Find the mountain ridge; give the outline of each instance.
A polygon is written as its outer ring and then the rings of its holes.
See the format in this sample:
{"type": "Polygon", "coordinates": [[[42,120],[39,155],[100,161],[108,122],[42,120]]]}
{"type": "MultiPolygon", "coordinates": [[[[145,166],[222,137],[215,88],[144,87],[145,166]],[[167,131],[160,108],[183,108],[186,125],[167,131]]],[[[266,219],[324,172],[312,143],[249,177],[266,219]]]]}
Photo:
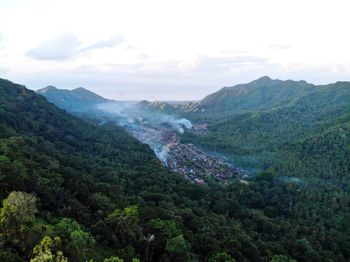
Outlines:
{"type": "Polygon", "coordinates": [[[97,104],[104,103],[111,101],[111,100],[105,98],[89,90],[82,87],[79,87],[71,90],[67,89],[59,89],[53,86],[48,86],[35,91],[39,94],[45,97],[49,102],[53,103],[61,108],[71,112],[83,112],[87,110],[92,107],[96,106],[97,104]]]}
{"type": "MultiPolygon", "coordinates": [[[[347,135],[350,129],[348,118],[334,119],[332,113],[327,125],[333,129],[317,129],[315,133],[319,134],[287,148],[278,155],[279,161],[274,169],[258,174],[244,183],[239,182],[229,185],[208,181],[208,185],[196,185],[162,167],[148,147],[138,142],[112,123],[98,124],[93,121],[80,119],[55,106],[42,96],[20,85],[0,79],[0,197],[3,205],[0,209],[0,261],[42,261],[42,257],[48,255],[66,261],[65,257],[72,261],[262,261],[315,261],[347,261],[350,253],[349,196],[350,176],[342,176],[347,170],[349,151],[347,135]],[[317,176],[311,175],[310,170],[316,171],[317,176]],[[300,165],[300,159],[309,165],[300,165]]],[[[271,128],[288,136],[279,126],[291,120],[287,126],[295,127],[295,121],[301,114],[306,116],[304,123],[319,120],[317,115],[312,117],[306,112],[317,112],[324,104],[309,107],[309,101],[315,102],[314,96],[290,110],[268,115],[264,112],[236,114],[224,120],[237,126],[228,126],[216,115],[211,120],[208,132],[228,131],[214,141],[229,147],[232,138],[253,145],[257,142],[255,130],[262,131],[262,141],[266,141],[266,135],[271,135],[271,128]],[[241,137],[234,133],[240,128],[241,121],[241,137]]],[[[339,97],[343,98],[343,105],[348,97],[341,93],[336,98],[328,87],[323,100],[333,98],[331,112],[339,112],[339,97]]],[[[271,139],[267,142],[273,145],[275,141],[271,139]]]]}
{"type": "Polygon", "coordinates": [[[214,93],[210,94],[201,100],[197,105],[199,111],[213,111],[225,113],[227,112],[234,111],[260,110],[287,103],[293,98],[301,95],[306,92],[308,92],[315,88],[315,85],[307,83],[306,81],[280,80],[274,80],[269,77],[265,76],[263,77],[248,83],[240,84],[230,87],[225,87],[214,93]]]}
{"type": "Polygon", "coordinates": [[[340,86],[345,86],[350,84],[348,81],[339,81],[334,83],[319,85],[309,83],[304,80],[286,80],[272,79],[266,75],[262,77],[247,83],[239,84],[232,86],[224,87],[215,92],[209,94],[199,101],[191,101],[187,103],[175,105],[170,104],[165,101],[157,102],[149,102],[148,106],[152,110],[158,110],[179,115],[185,114],[189,117],[194,114],[200,114],[204,116],[208,114],[214,114],[218,113],[225,114],[241,113],[258,110],[266,110],[274,108],[278,106],[286,106],[305,95],[309,95],[313,92],[318,92],[324,89],[340,86]]]}

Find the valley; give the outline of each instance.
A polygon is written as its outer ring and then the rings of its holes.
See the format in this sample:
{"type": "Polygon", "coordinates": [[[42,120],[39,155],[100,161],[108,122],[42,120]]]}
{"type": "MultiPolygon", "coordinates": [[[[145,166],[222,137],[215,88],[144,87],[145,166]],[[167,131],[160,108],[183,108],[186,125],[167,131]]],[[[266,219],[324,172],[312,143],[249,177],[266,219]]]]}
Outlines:
{"type": "Polygon", "coordinates": [[[236,181],[246,177],[247,175],[241,168],[237,167],[230,163],[223,157],[217,157],[205,152],[193,144],[185,144],[181,142],[181,140],[176,131],[168,127],[159,127],[157,128],[140,123],[136,125],[134,124],[126,127],[126,130],[142,143],[149,145],[163,165],[172,171],[182,174],[187,179],[193,182],[204,186],[208,181],[213,179],[225,183],[236,181]]]}
{"type": "Polygon", "coordinates": [[[137,257],[142,261],[272,261],[272,257],[290,257],[299,261],[347,261],[350,253],[349,224],[349,82],[308,88],[304,83],[263,79],[247,84],[248,93],[234,92],[238,87],[222,90],[232,92],[221,96],[231,100],[223,113],[216,98],[210,97],[197,103],[195,108],[174,108],[157,103],[116,101],[104,99],[83,88],[66,91],[50,87],[36,93],[9,81],[0,80],[0,125],[0,172],[1,198],[3,202],[0,232],[4,238],[0,251],[0,261],[27,261],[36,254],[34,250],[48,241],[57,241],[57,249],[72,261],[108,261],[108,257],[118,256],[128,262],[137,257]],[[247,174],[247,166],[222,155],[254,156],[262,165],[261,171],[247,174]],[[7,207],[20,199],[19,213],[31,206],[27,219],[13,220],[18,214],[7,207]],[[276,99],[273,109],[263,98],[271,95],[269,91],[280,91],[282,100],[276,99]],[[280,107],[290,95],[291,91],[298,91],[294,100],[280,107]],[[249,96],[250,106],[245,102],[239,106],[242,96],[249,96]],[[183,246],[182,254],[169,246],[183,246]],[[85,240],[81,246],[78,241],[82,236],[85,240]],[[29,239],[24,245],[21,239],[29,239]],[[241,169],[231,162],[239,163],[241,169]],[[28,230],[20,231],[25,226],[28,230]]]}
{"type": "Polygon", "coordinates": [[[148,145],[153,151],[164,167],[171,171],[181,174],[188,180],[199,185],[205,185],[210,181],[217,181],[225,184],[239,181],[248,176],[245,171],[232,163],[222,156],[219,157],[200,148],[194,143],[183,143],[181,139],[181,135],[190,130],[198,134],[208,134],[207,123],[195,124],[194,126],[188,119],[177,117],[173,113],[160,112],[157,107],[163,103],[155,104],[157,106],[146,101],[136,102],[126,102],[109,100],[99,96],[90,91],[83,88],[79,88],[72,90],[62,90],[49,86],[38,91],[38,93],[44,95],[50,101],[62,108],[81,117],[85,117],[92,118],[101,123],[112,122],[116,125],[122,128],[143,144],[148,145]]]}
{"type": "Polygon", "coordinates": [[[350,262],[350,57],[349,48],[350,1],[134,1],[0,0],[0,262],[334,262],[350,262]]]}

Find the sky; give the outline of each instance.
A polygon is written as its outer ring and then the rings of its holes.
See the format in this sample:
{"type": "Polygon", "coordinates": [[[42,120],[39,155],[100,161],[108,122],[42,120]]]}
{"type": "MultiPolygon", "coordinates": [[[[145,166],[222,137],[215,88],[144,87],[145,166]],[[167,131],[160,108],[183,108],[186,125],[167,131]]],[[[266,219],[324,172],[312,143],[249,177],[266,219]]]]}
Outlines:
{"type": "Polygon", "coordinates": [[[350,20],[350,1],[346,0],[226,0],[184,0],[127,0],[0,0],[0,78],[5,78],[35,90],[49,85],[70,89],[82,86],[106,97],[119,100],[197,100],[223,87],[251,81],[260,77],[267,75],[274,79],[305,80],[312,83],[319,84],[350,80],[350,36],[349,32],[350,20]]]}

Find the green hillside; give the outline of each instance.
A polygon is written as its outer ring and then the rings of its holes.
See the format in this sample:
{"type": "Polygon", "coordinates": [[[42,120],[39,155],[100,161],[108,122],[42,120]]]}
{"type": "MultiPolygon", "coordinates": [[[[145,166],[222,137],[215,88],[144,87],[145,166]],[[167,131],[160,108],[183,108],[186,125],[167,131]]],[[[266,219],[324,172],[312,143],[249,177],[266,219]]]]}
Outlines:
{"type": "Polygon", "coordinates": [[[103,103],[110,101],[110,100],[104,98],[84,88],[80,87],[72,90],[62,89],[58,89],[53,86],[49,86],[44,88],[37,90],[37,93],[42,95],[46,97],[48,101],[52,102],[59,107],[68,111],[78,113],[82,113],[93,108],[98,104],[103,103]]]}
{"type": "Polygon", "coordinates": [[[0,210],[0,261],[124,261],[289,261],[289,257],[301,261],[346,261],[350,256],[349,192],[339,186],[325,183],[317,184],[283,181],[270,173],[263,173],[247,183],[237,183],[227,186],[214,182],[206,186],[192,184],[179,175],[167,172],[158,162],[149,148],[141,144],[113,124],[97,125],[92,122],[85,122],[57,108],[42,97],[24,87],[5,80],[0,80],[0,199],[2,203],[0,210]]]}
{"type": "Polygon", "coordinates": [[[217,92],[209,95],[198,103],[198,110],[206,112],[217,112],[224,113],[241,112],[251,110],[263,110],[284,105],[291,102],[295,98],[314,90],[315,86],[304,81],[294,81],[290,80],[286,81],[277,80],[273,80],[266,76],[246,84],[242,84],[231,87],[227,87],[223,88],[217,92]]]}
{"type": "MultiPolygon", "coordinates": [[[[238,112],[234,109],[224,114],[216,112],[192,114],[191,117],[194,121],[209,124],[209,129],[207,133],[197,134],[195,131],[184,136],[185,140],[197,143],[210,150],[231,155],[235,161],[237,161],[244,166],[261,169],[269,168],[280,155],[279,149],[285,151],[291,144],[301,143],[308,138],[313,136],[317,136],[339,122],[347,123],[347,117],[350,111],[350,83],[346,82],[338,82],[338,83],[322,86],[314,86],[310,90],[290,99],[289,103],[262,110],[256,109],[243,112],[238,112]]],[[[246,107],[246,103],[243,99],[240,107],[246,107]]],[[[300,82],[294,82],[295,88],[298,88],[300,82]]],[[[343,161],[341,165],[348,165],[348,161],[343,161]]],[[[338,152],[343,151],[343,148],[339,147],[336,151],[338,152]]],[[[259,103],[255,100],[249,103],[253,104],[259,103]]],[[[277,80],[264,80],[274,82],[277,80]]],[[[226,100],[232,100],[228,96],[226,100]]],[[[335,152],[330,152],[330,154],[335,154],[335,152]]],[[[347,137],[349,133],[344,134],[347,137]]],[[[284,88],[283,84],[280,88],[284,88]]]]}

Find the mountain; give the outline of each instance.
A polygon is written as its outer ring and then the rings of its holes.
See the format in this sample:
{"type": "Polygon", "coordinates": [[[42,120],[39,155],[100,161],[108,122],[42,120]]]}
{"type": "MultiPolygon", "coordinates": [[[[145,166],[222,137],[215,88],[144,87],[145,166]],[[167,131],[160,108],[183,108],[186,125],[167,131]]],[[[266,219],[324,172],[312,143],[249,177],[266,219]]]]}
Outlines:
{"type": "Polygon", "coordinates": [[[241,84],[231,87],[225,87],[215,93],[209,95],[200,101],[197,107],[199,111],[204,111],[206,110],[224,113],[241,112],[251,110],[264,110],[278,106],[284,105],[293,101],[297,97],[313,91],[315,86],[304,81],[295,81],[289,80],[285,81],[279,80],[273,80],[266,76],[258,79],[247,84],[241,84]]]}
{"type": "MultiPolygon", "coordinates": [[[[92,122],[85,122],[56,107],[41,96],[21,86],[0,78],[0,198],[3,202],[3,206],[0,210],[0,261],[27,261],[37,254],[37,262],[46,253],[59,249],[72,261],[83,261],[93,259],[101,261],[107,256],[117,255],[115,250],[123,248],[125,243],[133,245],[127,232],[123,233],[122,240],[118,233],[110,228],[117,226],[118,217],[107,216],[120,209],[131,210],[135,213],[135,223],[139,221],[138,212],[147,214],[148,220],[157,218],[157,211],[145,202],[160,201],[165,197],[171,202],[166,192],[170,190],[182,194],[183,190],[198,190],[179,176],[168,172],[159,164],[149,147],[140,143],[121,129],[112,124],[97,125],[92,122]],[[37,253],[32,251],[36,245],[41,251],[37,253]],[[142,201],[141,190],[145,199],[142,201]],[[180,187],[172,188],[172,184],[180,187]]],[[[134,224],[134,234],[141,231],[138,224],[134,224]]],[[[74,92],[87,94],[83,89],[74,92]]],[[[52,253],[58,260],[59,253],[52,253]]]]}
{"type": "Polygon", "coordinates": [[[185,103],[174,105],[164,102],[153,102],[149,104],[151,108],[178,114],[185,113],[205,114],[214,113],[223,113],[228,114],[244,112],[254,110],[264,110],[287,104],[293,102],[293,100],[312,92],[317,91],[318,87],[305,81],[295,81],[289,80],[285,81],[279,80],[273,80],[267,75],[249,83],[236,85],[231,87],[225,87],[214,93],[207,96],[199,101],[185,103]]]}
{"type": "Polygon", "coordinates": [[[274,167],[278,161],[280,173],[286,173],[286,169],[282,172],[280,155],[286,156],[287,152],[300,156],[304,154],[303,150],[310,147],[310,143],[318,143],[319,151],[315,150],[309,151],[308,158],[294,158],[293,162],[288,163],[285,161],[286,166],[296,165],[307,166],[309,168],[301,168],[297,175],[319,176],[320,172],[320,166],[324,167],[322,172],[324,177],[332,175],[335,170],[334,163],[338,162],[336,170],[342,170],[341,175],[346,177],[350,166],[349,160],[350,156],[348,151],[349,143],[348,121],[350,112],[350,82],[338,82],[333,84],[316,86],[302,81],[287,81],[273,80],[265,77],[247,84],[223,89],[201,101],[198,106],[207,110],[199,113],[193,113],[189,116],[195,122],[208,124],[208,132],[202,133],[191,132],[184,135],[186,141],[199,144],[208,149],[229,155],[237,162],[244,166],[262,170],[274,167]],[[333,156],[333,160],[329,161],[325,154],[318,155],[322,150],[326,150],[328,154],[333,156]],[[320,165],[309,166],[309,163],[317,161],[320,165]],[[221,111],[219,106],[221,104],[225,105],[221,111]],[[330,131],[333,135],[324,135],[329,133],[330,131]],[[266,102],[270,100],[271,104],[266,102]]]}
{"type": "Polygon", "coordinates": [[[83,112],[91,108],[94,108],[97,104],[109,102],[110,100],[104,98],[84,88],[80,87],[72,90],[62,89],[58,89],[53,86],[49,86],[44,88],[37,90],[37,93],[46,97],[48,101],[52,102],[59,107],[68,111],[79,113],[79,112],[83,112]]]}
{"type": "MultiPolygon", "coordinates": [[[[183,141],[196,144],[207,150],[226,155],[234,162],[254,172],[270,168],[279,170],[279,173],[289,173],[289,165],[281,165],[279,155],[287,155],[293,151],[293,155],[301,156],[302,152],[295,152],[296,148],[306,148],[310,137],[314,137],[316,142],[321,140],[317,136],[323,137],[332,124],[340,127],[339,123],[346,125],[347,116],[350,112],[350,82],[339,82],[327,85],[313,85],[304,81],[280,80],[273,80],[267,76],[248,83],[224,88],[198,102],[170,104],[164,101],[156,102],[141,101],[137,105],[137,114],[142,115],[142,113],[152,114],[161,112],[173,116],[190,118],[194,123],[200,125],[204,123],[207,127],[207,132],[188,131],[182,137],[183,141]]],[[[342,143],[336,143],[337,147],[332,147],[330,154],[340,157],[341,161],[337,168],[343,170],[342,174],[345,175],[348,167],[347,154],[340,154],[346,151],[347,140],[342,143]]],[[[67,101],[75,99],[73,94],[67,93],[72,97],[57,105],[73,113],[80,111],[79,104],[74,104],[74,110],[68,106],[67,101]]],[[[317,164],[313,167],[303,168],[297,173],[301,176],[306,173],[316,176],[319,174],[319,168],[317,164]]],[[[96,114],[96,107],[89,107],[86,113],[90,116],[94,114],[99,118],[101,114],[96,114]]],[[[319,166],[329,165],[324,169],[331,173],[333,161],[326,161],[319,166]]],[[[311,151],[308,158],[326,159],[326,157],[318,155],[313,155],[311,151]]],[[[295,162],[301,163],[305,167],[309,165],[303,160],[293,157],[295,162]]],[[[114,103],[111,108],[123,108],[114,103]]],[[[333,136],[327,136],[328,139],[338,139],[333,136]]],[[[325,143],[331,144],[335,141],[330,140],[325,143]]],[[[100,97],[94,93],[92,97],[100,97]]],[[[323,170],[323,176],[327,176],[323,170]]]]}
{"type": "MultiPolygon", "coordinates": [[[[57,261],[126,261],[291,261],[347,261],[350,256],[350,229],[349,182],[347,176],[339,184],[332,181],[344,171],[338,168],[334,174],[316,181],[292,177],[277,176],[271,172],[265,172],[244,183],[225,184],[213,182],[202,186],[191,183],[179,175],[169,172],[161,166],[150,149],[133,138],[112,123],[97,124],[91,120],[84,121],[56,107],[42,96],[19,85],[0,78],[0,199],[2,203],[0,210],[0,261],[44,261],[48,258],[57,261]]],[[[290,165],[289,170],[296,176],[305,167],[293,164],[296,158],[305,158],[309,163],[306,169],[327,161],[341,166],[348,153],[330,155],[327,150],[341,146],[348,140],[349,117],[329,121],[327,128],[318,130],[317,136],[309,136],[303,145],[296,143],[293,148],[288,147],[290,165]],[[314,156],[315,152],[323,158],[317,159],[307,157],[314,156]],[[305,148],[303,155],[298,155],[301,146],[305,148]]],[[[324,172],[329,166],[319,166],[324,172]]],[[[287,166],[284,160],[280,166],[287,166]]]]}
{"type": "MultiPolygon", "coordinates": [[[[316,98],[316,103],[318,103],[317,98],[320,93],[320,100],[325,98],[322,94],[333,90],[333,93],[329,94],[331,99],[340,99],[343,93],[345,96],[343,102],[347,101],[348,97],[348,82],[338,82],[333,84],[323,85],[316,85],[305,82],[307,81],[279,80],[274,80],[269,77],[265,76],[249,83],[236,85],[231,87],[225,87],[214,93],[207,96],[201,100],[196,102],[190,102],[178,105],[174,105],[164,102],[152,102],[147,105],[153,110],[164,111],[170,113],[191,116],[196,119],[201,116],[206,117],[211,114],[216,115],[231,115],[239,113],[256,112],[276,109],[281,107],[292,106],[300,100],[312,98],[316,98]]],[[[328,100],[323,100],[323,104],[328,100]]]]}

